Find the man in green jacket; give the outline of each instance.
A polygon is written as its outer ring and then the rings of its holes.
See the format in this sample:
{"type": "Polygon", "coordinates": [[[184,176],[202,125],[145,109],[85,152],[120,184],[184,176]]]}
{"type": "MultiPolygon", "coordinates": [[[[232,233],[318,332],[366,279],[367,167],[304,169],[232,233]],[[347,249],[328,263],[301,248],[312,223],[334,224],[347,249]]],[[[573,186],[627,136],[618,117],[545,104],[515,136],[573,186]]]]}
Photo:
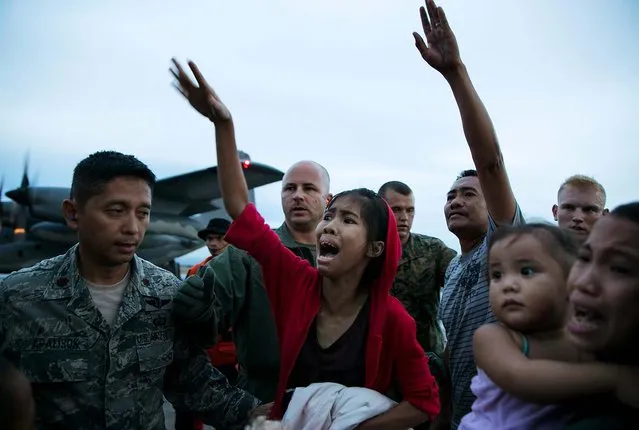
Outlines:
{"type": "MultiPolygon", "coordinates": [[[[268,298],[264,290],[260,264],[243,251],[229,245],[223,253],[209,262],[208,267],[197,276],[188,278],[180,289],[179,295],[188,306],[188,311],[193,321],[199,321],[213,307],[218,319],[218,331],[222,333],[231,329],[234,336],[239,367],[238,386],[264,402],[273,402],[277,385],[280,359],[277,335],[268,298]],[[200,300],[202,289],[208,289],[212,282],[215,295],[213,303],[200,300]]],[[[285,222],[275,230],[284,245],[315,266],[316,262],[316,240],[315,229],[322,217],[327,203],[331,196],[329,192],[330,178],[325,168],[313,161],[300,161],[289,168],[282,180],[281,199],[285,222]]]]}

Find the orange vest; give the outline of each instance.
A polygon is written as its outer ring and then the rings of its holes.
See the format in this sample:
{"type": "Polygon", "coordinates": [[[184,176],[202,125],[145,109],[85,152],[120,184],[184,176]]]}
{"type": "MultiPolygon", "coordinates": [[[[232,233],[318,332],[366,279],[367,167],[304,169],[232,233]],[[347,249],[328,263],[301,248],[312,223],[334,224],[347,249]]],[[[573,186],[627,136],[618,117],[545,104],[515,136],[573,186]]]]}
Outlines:
{"type": "Polygon", "coordinates": [[[214,257],[210,256],[206,258],[206,259],[190,268],[187,273],[187,277],[189,277],[197,274],[198,270],[205,265],[214,257]]]}

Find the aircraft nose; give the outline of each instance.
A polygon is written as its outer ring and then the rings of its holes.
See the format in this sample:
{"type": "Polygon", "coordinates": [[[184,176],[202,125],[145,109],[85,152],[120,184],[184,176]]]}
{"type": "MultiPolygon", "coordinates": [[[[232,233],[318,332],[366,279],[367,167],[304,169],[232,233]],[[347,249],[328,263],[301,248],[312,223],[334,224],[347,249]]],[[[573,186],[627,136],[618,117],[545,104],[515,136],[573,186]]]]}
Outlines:
{"type": "Polygon", "coordinates": [[[28,190],[27,188],[19,188],[13,190],[7,191],[5,195],[9,198],[22,205],[28,206],[30,202],[28,190]]]}

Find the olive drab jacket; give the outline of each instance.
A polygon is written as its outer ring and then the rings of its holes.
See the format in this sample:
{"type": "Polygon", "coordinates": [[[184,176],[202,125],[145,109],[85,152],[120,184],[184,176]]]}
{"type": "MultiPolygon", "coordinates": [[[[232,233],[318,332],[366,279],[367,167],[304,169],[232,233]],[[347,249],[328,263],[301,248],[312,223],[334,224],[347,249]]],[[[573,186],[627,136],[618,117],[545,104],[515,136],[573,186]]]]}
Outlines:
{"type": "MultiPolygon", "coordinates": [[[[213,282],[215,299],[215,308],[218,319],[218,331],[223,334],[232,329],[239,367],[237,386],[249,392],[265,403],[274,401],[278,380],[280,363],[279,344],[270,304],[264,288],[261,265],[245,252],[229,245],[222,254],[209,261],[206,276],[199,270],[204,282],[213,282]]],[[[315,245],[307,245],[296,242],[284,222],[275,232],[286,247],[315,266],[316,262],[316,252],[315,245]]]]}

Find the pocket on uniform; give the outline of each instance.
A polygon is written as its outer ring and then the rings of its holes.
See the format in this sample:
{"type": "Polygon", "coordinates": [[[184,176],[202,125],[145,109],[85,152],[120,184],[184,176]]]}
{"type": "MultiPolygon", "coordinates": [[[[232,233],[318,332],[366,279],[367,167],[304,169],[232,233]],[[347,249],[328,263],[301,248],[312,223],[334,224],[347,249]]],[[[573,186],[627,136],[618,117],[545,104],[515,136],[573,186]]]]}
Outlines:
{"type": "Polygon", "coordinates": [[[166,329],[138,335],[136,348],[139,365],[141,372],[147,372],[160,369],[168,366],[173,360],[173,329],[166,329]]]}
{"type": "Polygon", "coordinates": [[[29,380],[35,383],[76,382],[86,381],[91,378],[92,364],[92,356],[90,351],[81,351],[64,350],[60,351],[23,351],[20,355],[20,366],[21,370],[29,380]]]}
{"type": "Polygon", "coordinates": [[[137,335],[136,342],[136,350],[139,373],[134,380],[137,387],[135,397],[138,409],[139,428],[159,428],[164,426],[161,412],[164,390],[164,379],[167,367],[173,362],[173,329],[167,329],[142,333],[137,335]]]}

